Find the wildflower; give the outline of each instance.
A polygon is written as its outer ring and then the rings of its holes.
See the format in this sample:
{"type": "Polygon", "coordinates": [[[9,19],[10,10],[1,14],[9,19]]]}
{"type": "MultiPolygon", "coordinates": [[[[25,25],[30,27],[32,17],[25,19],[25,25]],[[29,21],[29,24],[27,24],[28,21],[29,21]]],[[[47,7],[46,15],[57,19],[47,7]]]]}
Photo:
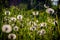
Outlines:
{"type": "Polygon", "coordinates": [[[40,13],[38,11],[34,12],[35,11],[31,12],[34,14],[32,15],[38,15],[40,13]]]}
{"type": "Polygon", "coordinates": [[[5,15],[10,15],[10,11],[5,11],[5,15]]]}
{"type": "Polygon", "coordinates": [[[36,30],[36,27],[30,27],[30,29],[31,31],[36,30]]]}
{"type": "Polygon", "coordinates": [[[31,21],[27,24],[32,25],[34,23],[31,21]]]}
{"type": "Polygon", "coordinates": [[[7,17],[4,17],[4,21],[7,21],[8,20],[7,17]]]}
{"type": "Polygon", "coordinates": [[[36,22],[33,22],[33,25],[37,25],[36,22]]]}
{"type": "Polygon", "coordinates": [[[17,19],[22,20],[23,16],[22,15],[18,15],[17,18],[17,19]]]}
{"type": "Polygon", "coordinates": [[[10,33],[12,30],[11,26],[9,25],[3,25],[2,30],[2,32],[10,33]]]}
{"type": "Polygon", "coordinates": [[[31,21],[30,20],[29,25],[37,25],[36,22],[31,21]]]}
{"type": "Polygon", "coordinates": [[[44,6],[45,8],[49,8],[49,5],[48,7],[45,3],[44,6]]]}
{"type": "Polygon", "coordinates": [[[44,22],[40,24],[40,27],[44,27],[47,26],[47,23],[44,22]]]}
{"type": "Polygon", "coordinates": [[[40,14],[38,13],[40,12],[36,11],[36,15],[40,14]]]}
{"type": "Polygon", "coordinates": [[[52,23],[57,26],[58,25],[56,20],[52,23]]]}
{"type": "Polygon", "coordinates": [[[15,17],[11,17],[11,19],[10,17],[11,21],[14,21],[15,23],[16,19],[15,17]]]}
{"type": "Polygon", "coordinates": [[[19,27],[15,26],[13,29],[14,31],[18,31],[19,27]]]}
{"type": "Polygon", "coordinates": [[[12,33],[8,35],[8,38],[11,39],[15,40],[16,39],[16,35],[12,33]]]}
{"type": "Polygon", "coordinates": [[[47,32],[43,29],[37,32],[39,35],[43,35],[47,32]]]}
{"type": "Polygon", "coordinates": [[[50,8],[47,8],[46,11],[46,13],[53,14],[54,13],[54,9],[50,8]]]}

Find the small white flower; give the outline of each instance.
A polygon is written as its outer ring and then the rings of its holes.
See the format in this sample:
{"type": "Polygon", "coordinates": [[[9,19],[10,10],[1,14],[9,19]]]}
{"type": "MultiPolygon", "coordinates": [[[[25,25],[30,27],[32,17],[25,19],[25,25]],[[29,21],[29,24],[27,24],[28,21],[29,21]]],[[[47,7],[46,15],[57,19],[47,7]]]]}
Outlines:
{"type": "Polygon", "coordinates": [[[40,14],[38,13],[40,12],[36,11],[36,15],[40,14]]]}
{"type": "Polygon", "coordinates": [[[47,4],[44,4],[45,9],[46,8],[48,8],[50,7],[45,5],[47,4]]]}
{"type": "Polygon", "coordinates": [[[23,16],[22,15],[18,15],[17,18],[17,19],[22,20],[23,16]]]}
{"type": "Polygon", "coordinates": [[[38,11],[34,12],[36,11],[31,12],[34,14],[32,15],[38,15],[40,13],[38,11]]]}
{"type": "Polygon", "coordinates": [[[10,15],[10,11],[5,11],[5,15],[10,15]]]}
{"type": "Polygon", "coordinates": [[[8,35],[8,38],[11,39],[15,40],[16,39],[16,35],[12,33],[8,35]]]}
{"type": "Polygon", "coordinates": [[[48,8],[47,10],[46,8],[46,13],[50,13],[53,14],[54,13],[54,9],[50,8],[48,8]]]}
{"type": "Polygon", "coordinates": [[[37,27],[37,23],[36,25],[32,25],[32,27],[37,27]]]}
{"type": "Polygon", "coordinates": [[[14,27],[13,28],[14,31],[18,31],[19,29],[20,28],[16,26],[14,27]]]}
{"type": "Polygon", "coordinates": [[[9,18],[12,20],[10,21],[16,21],[16,18],[14,17],[9,18]]]}
{"type": "Polygon", "coordinates": [[[55,23],[57,23],[57,21],[54,21],[53,24],[56,25],[55,23]]]}
{"type": "Polygon", "coordinates": [[[37,32],[39,35],[43,35],[47,32],[43,29],[37,32]]]}
{"type": "Polygon", "coordinates": [[[44,26],[44,23],[41,23],[40,25],[41,27],[44,26]]]}
{"type": "Polygon", "coordinates": [[[27,24],[32,25],[37,25],[36,22],[31,21],[27,24]]]}
{"type": "Polygon", "coordinates": [[[9,25],[3,25],[2,28],[2,32],[10,33],[12,30],[11,26],[9,25]]]}
{"type": "Polygon", "coordinates": [[[36,22],[33,22],[33,25],[37,25],[36,22]]]}
{"type": "Polygon", "coordinates": [[[36,27],[30,27],[30,29],[31,31],[36,30],[36,27]]]}
{"type": "Polygon", "coordinates": [[[40,27],[44,27],[47,26],[47,23],[43,22],[40,24],[40,27]]]}
{"type": "Polygon", "coordinates": [[[34,23],[31,21],[27,24],[32,25],[34,23]]]}
{"type": "Polygon", "coordinates": [[[4,17],[4,21],[7,21],[8,20],[7,17],[4,17]]]}

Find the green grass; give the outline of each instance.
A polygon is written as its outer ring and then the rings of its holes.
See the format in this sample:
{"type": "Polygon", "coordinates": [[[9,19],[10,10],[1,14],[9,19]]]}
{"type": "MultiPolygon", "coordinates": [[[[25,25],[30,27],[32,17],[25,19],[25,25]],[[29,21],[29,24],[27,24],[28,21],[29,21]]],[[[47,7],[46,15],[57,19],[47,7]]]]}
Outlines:
{"type": "MultiPolygon", "coordinates": [[[[20,11],[17,7],[16,9],[13,7],[12,7],[7,10],[10,10],[11,14],[12,15],[7,16],[10,18],[11,17],[17,17],[17,15],[21,14],[19,15],[23,15],[23,19],[22,22],[19,22],[19,20],[16,21],[16,25],[19,27],[19,31],[17,32],[14,31],[10,32],[16,34],[17,37],[16,40],[57,40],[58,34],[56,30],[57,28],[55,27],[58,27],[52,24],[54,22],[49,23],[47,20],[48,17],[52,19],[52,20],[57,18],[52,17],[44,11],[40,12],[39,10],[39,15],[37,16],[33,16],[32,12],[34,11],[32,10],[25,11],[21,10],[20,11]],[[47,28],[42,28],[46,30],[46,34],[41,36],[42,35],[37,34],[37,31],[41,30],[40,26],[38,25],[41,23],[44,22],[48,23],[47,24],[47,28]],[[33,26],[28,24],[30,21],[36,22],[37,24],[37,30],[31,31],[28,29],[33,26]],[[37,23],[36,20],[40,21],[37,23]],[[26,20],[29,19],[28,21],[26,20]],[[55,30],[53,29],[56,28],[55,30]],[[23,27],[22,28],[22,26],[23,26],[23,27]]],[[[1,39],[6,40],[6,39],[9,40],[7,36],[9,35],[7,34],[11,34],[10,33],[6,34],[8,33],[3,33],[1,29],[2,25],[6,24],[3,22],[3,18],[5,17],[4,12],[6,9],[3,9],[3,12],[0,13],[0,40],[3,40],[1,39]]],[[[10,25],[14,24],[14,22],[9,22],[10,25]]],[[[60,24],[60,20],[59,23],[57,24],[60,24]]]]}

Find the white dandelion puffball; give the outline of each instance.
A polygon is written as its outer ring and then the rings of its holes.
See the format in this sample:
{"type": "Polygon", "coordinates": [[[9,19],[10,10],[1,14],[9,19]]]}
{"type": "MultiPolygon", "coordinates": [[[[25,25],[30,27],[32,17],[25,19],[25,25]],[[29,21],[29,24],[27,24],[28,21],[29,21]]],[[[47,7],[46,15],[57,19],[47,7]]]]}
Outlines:
{"type": "Polygon", "coordinates": [[[10,21],[16,21],[16,18],[14,17],[9,18],[12,20],[10,21]]]}
{"type": "Polygon", "coordinates": [[[17,19],[22,20],[23,16],[22,15],[18,15],[17,18],[17,19]]]}
{"type": "Polygon", "coordinates": [[[48,8],[47,10],[46,8],[46,13],[50,13],[53,14],[54,13],[54,9],[50,8],[48,8]]]}
{"type": "Polygon", "coordinates": [[[50,7],[45,5],[47,4],[44,4],[45,9],[46,8],[48,8],[50,7]]]}
{"type": "Polygon", "coordinates": [[[47,32],[43,29],[39,31],[38,30],[39,35],[43,35],[47,32]]]}
{"type": "Polygon", "coordinates": [[[16,39],[16,35],[12,33],[8,35],[9,40],[10,39],[14,39],[15,40],[16,39]]]}
{"type": "Polygon", "coordinates": [[[41,24],[40,22],[40,27],[44,27],[47,26],[47,23],[43,22],[41,24]]]}
{"type": "Polygon", "coordinates": [[[10,15],[10,11],[5,11],[5,15],[10,15]]]}
{"type": "Polygon", "coordinates": [[[34,14],[32,15],[38,15],[40,13],[38,11],[34,12],[36,11],[31,12],[34,14]]]}
{"type": "Polygon", "coordinates": [[[19,29],[20,28],[16,26],[14,27],[13,28],[14,31],[18,31],[19,29]]]}
{"type": "Polygon", "coordinates": [[[2,32],[10,33],[12,31],[12,27],[9,25],[3,25],[2,30],[2,32]]]}

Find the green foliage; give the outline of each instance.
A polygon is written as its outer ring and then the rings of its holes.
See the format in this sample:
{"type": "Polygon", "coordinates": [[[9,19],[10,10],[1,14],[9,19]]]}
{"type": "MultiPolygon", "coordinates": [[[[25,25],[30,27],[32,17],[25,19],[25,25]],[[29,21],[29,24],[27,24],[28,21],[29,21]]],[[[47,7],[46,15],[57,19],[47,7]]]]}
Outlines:
{"type": "MultiPolygon", "coordinates": [[[[41,12],[41,11],[39,11],[39,16],[33,16],[32,12],[33,12],[33,10],[24,11],[23,9],[21,10],[16,7],[12,6],[8,10],[10,10],[11,14],[8,16],[10,18],[10,17],[17,17],[17,15],[19,15],[19,14],[23,16],[23,20],[22,20],[22,23],[18,21],[17,19],[16,24],[19,27],[19,31],[18,32],[12,31],[12,33],[15,33],[17,37],[16,40],[53,40],[54,37],[55,40],[57,40],[57,31],[53,29],[56,28],[57,26],[54,25],[54,24],[52,24],[53,22],[50,23],[47,21],[48,16],[50,18],[53,20],[53,19],[56,19],[50,16],[49,14],[48,14],[44,11],[41,12]],[[41,36],[41,35],[37,34],[37,31],[41,30],[40,26],[39,25],[40,23],[45,22],[47,23],[47,28],[42,28],[46,30],[46,34],[41,36]],[[35,30],[31,32],[29,29],[31,27],[33,26],[28,24],[30,21],[36,22],[36,20],[40,21],[37,23],[37,30],[35,30]],[[23,27],[22,26],[23,25],[23,27]],[[53,34],[55,34],[53,35],[53,34]],[[29,19],[29,20],[28,19],[29,19]],[[27,21],[28,20],[28,21],[27,21]]],[[[6,9],[3,9],[3,11],[0,14],[2,14],[0,15],[0,27],[2,27],[2,25],[4,25],[5,23],[2,23],[3,22],[3,19],[5,17],[5,14],[4,13],[6,9]]],[[[4,39],[6,40],[8,37],[7,38],[8,34],[4,33],[1,31],[1,28],[0,28],[0,38],[2,40],[2,34],[4,39]]],[[[9,22],[10,25],[14,24],[14,22],[9,22]]]]}

